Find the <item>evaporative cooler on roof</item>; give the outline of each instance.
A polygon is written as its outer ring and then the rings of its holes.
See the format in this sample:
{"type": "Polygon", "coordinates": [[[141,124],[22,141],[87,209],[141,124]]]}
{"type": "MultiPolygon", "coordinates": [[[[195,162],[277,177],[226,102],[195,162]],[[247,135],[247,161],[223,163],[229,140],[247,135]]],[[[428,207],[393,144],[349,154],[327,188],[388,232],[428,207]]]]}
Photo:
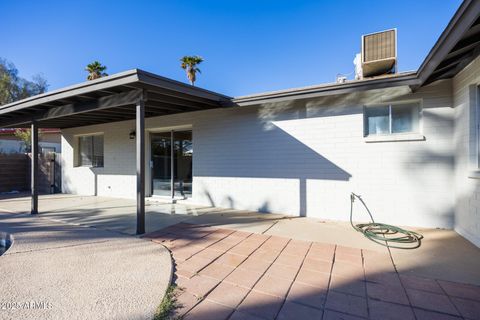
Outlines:
{"type": "Polygon", "coordinates": [[[395,73],[397,68],[397,41],[396,29],[383,31],[362,36],[362,49],[361,53],[363,77],[371,77],[391,73],[395,73]]]}

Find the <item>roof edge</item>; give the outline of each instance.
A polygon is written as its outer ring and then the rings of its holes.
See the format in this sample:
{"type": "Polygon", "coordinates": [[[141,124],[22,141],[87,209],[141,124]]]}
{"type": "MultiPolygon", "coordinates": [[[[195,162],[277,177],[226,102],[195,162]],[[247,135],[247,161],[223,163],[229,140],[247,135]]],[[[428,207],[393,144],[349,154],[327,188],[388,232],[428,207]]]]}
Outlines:
{"type": "Polygon", "coordinates": [[[473,5],[480,6],[479,0],[464,0],[450,20],[448,24],[435,43],[418,69],[418,76],[421,81],[421,86],[428,79],[435,69],[442,61],[444,57],[437,57],[440,55],[447,55],[455,44],[456,43],[451,44],[448,40],[457,34],[462,34],[471,24],[466,25],[469,13],[474,15],[475,11],[469,8],[473,5]],[[463,23],[461,23],[463,19],[463,23]]]}
{"type": "Polygon", "coordinates": [[[266,102],[269,100],[274,100],[296,98],[296,99],[316,97],[318,96],[338,94],[346,93],[360,89],[366,90],[405,85],[413,86],[418,84],[417,72],[407,72],[393,76],[350,81],[346,83],[331,83],[305,87],[267,92],[251,95],[236,97],[232,101],[239,105],[249,105],[266,102]]]}
{"type": "Polygon", "coordinates": [[[16,101],[0,106],[0,110],[9,108],[17,105],[36,100],[49,97],[55,95],[70,91],[87,87],[93,86],[128,77],[137,75],[138,69],[129,70],[117,73],[107,76],[92,80],[85,81],[80,83],[61,88],[41,94],[33,96],[20,100],[16,101]]]}
{"type": "Polygon", "coordinates": [[[216,96],[225,99],[231,100],[232,97],[223,94],[199,87],[194,86],[187,83],[176,80],[169,78],[153,73],[140,69],[136,69],[139,75],[140,75],[139,80],[140,82],[144,82],[143,77],[149,77],[154,79],[160,81],[177,86],[185,88],[191,90],[205,93],[206,94],[216,96]]]}

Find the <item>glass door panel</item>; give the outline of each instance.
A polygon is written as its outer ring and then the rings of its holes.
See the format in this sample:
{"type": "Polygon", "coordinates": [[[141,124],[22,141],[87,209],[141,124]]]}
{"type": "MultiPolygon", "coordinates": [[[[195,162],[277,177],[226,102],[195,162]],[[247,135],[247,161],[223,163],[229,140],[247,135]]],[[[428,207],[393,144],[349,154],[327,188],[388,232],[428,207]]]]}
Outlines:
{"type": "Polygon", "coordinates": [[[152,186],[152,194],[162,196],[172,196],[171,188],[173,175],[174,197],[181,198],[187,198],[192,196],[192,169],[193,159],[192,136],[192,130],[186,131],[176,131],[151,134],[151,152],[152,186]],[[173,171],[172,168],[172,156],[173,158],[173,171]],[[172,139],[173,141],[173,151],[172,148],[172,139]]]}
{"type": "Polygon", "coordinates": [[[173,131],[174,151],[173,149],[174,157],[174,186],[175,196],[184,198],[191,197],[192,193],[192,161],[193,157],[192,136],[192,130],[187,131],[173,131]]]}
{"type": "Polygon", "coordinates": [[[153,195],[167,196],[171,196],[171,132],[166,132],[162,133],[151,133],[151,150],[152,172],[152,185],[153,195]]]}

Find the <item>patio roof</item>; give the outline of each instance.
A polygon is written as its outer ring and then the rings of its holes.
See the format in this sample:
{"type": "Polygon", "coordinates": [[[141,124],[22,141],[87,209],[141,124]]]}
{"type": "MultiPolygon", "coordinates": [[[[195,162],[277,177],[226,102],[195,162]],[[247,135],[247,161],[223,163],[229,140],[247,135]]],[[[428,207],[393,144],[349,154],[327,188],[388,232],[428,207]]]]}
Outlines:
{"type": "Polygon", "coordinates": [[[140,70],[135,69],[35,96],[5,105],[0,108],[0,127],[31,127],[31,214],[38,214],[38,128],[67,128],[135,119],[136,144],[137,210],[137,234],[143,234],[145,230],[145,117],[150,117],[217,108],[227,107],[232,104],[230,97],[192,86],[140,70]]]}
{"type": "Polygon", "coordinates": [[[421,85],[427,85],[438,80],[452,78],[478,56],[480,52],[480,0],[464,0],[437,41],[418,70],[418,77],[421,81],[421,85]]]}
{"type": "Polygon", "coordinates": [[[0,107],[0,127],[6,128],[17,127],[28,127],[34,120],[41,128],[65,128],[133,119],[135,119],[135,105],[140,100],[145,101],[145,117],[149,117],[224,107],[231,105],[231,98],[227,96],[176,81],[137,69],[128,71],[67,87],[11,103],[0,107]]]}

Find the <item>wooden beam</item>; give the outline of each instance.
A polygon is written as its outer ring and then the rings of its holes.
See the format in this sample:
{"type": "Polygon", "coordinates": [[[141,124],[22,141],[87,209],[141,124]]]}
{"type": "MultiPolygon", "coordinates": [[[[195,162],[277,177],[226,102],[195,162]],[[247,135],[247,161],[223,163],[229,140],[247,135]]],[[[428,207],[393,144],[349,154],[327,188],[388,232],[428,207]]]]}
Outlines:
{"type": "Polygon", "coordinates": [[[480,34],[477,32],[461,39],[454,47],[451,51],[453,52],[461,49],[468,46],[478,44],[480,41],[480,34]]]}
{"type": "Polygon", "coordinates": [[[180,98],[176,98],[169,96],[158,94],[153,92],[149,92],[149,104],[153,101],[166,104],[194,109],[196,109],[200,110],[213,105],[192,101],[184,100],[180,98]]]}
{"type": "Polygon", "coordinates": [[[451,64],[459,61],[469,57],[471,55],[475,48],[475,46],[472,46],[465,50],[466,48],[453,52],[452,52],[440,63],[435,71],[443,68],[451,64]]]}
{"type": "Polygon", "coordinates": [[[469,55],[464,57],[457,62],[459,63],[452,63],[448,66],[446,66],[440,69],[436,70],[432,74],[423,84],[426,85],[431,83],[437,80],[450,78],[454,76],[464,68],[480,54],[480,46],[478,46],[473,50],[471,51],[469,55]]]}
{"type": "Polygon", "coordinates": [[[184,101],[190,101],[213,106],[214,107],[220,107],[220,102],[212,100],[209,100],[205,98],[192,95],[185,93],[174,91],[169,90],[158,86],[146,83],[139,83],[134,85],[140,88],[145,88],[148,92],[149,96],[153,93],[167,97],[170,97],[174,99],[181,99],[184,101]]]}
{"type": "MultiPolygon", "coordinates": [[[[155,101],[150,101],[150,99],[147,103],[147,109],[151,108],[153,109],[169,111],[174,111],[181,112],[188,111],[190,110],[186,107],[175,105],[163,103],[155,101]]],[[[194,111],[198,109],[193,109],[190,111],[194,111]]]]}
{"type": "Polygon", "coordinates": [[[37,123],[33,122],[31,124],[31,214],[38,214],[38,127],[37,123]]]}
{"type": "Polygon", "coordinates": [[[5,105],[0,108],[0,114],[8,113],[22,109],[23,109],[66,98],[82,95],[91,95],[96,91],[108,88],[120,86],[127,84],[133,83],[138,81],[137,70],[128,70],[130,71],[123,72],[91,81],[87,81],[73,86],[51,91],[21,100],[5,105]]]}
{"type": "Polygon", "coordinates": [[[136,164],[137,196],[137,227],[136,234],[145,234],[145,107],[144,102],[141,98],[137,103],[136,108],[136,164]]]}
{"type": "Polygon", "coordinates": [[[120,121],[129,119],[133,119],[133,115],[118,113],[116,115],[112,114],[106,114],[94,112],[95,113],[89,114],[80,114],[76,115],[71,119],[78,119],[95,120],[102,119],[116,121],[120,121]]]}
{"type": "Polygon", "coordinates": [[[77,97],[82,98],[80,99],[90,100],[94,100],[98,98],[86,95],[78,95],[77,97]]]}
{"type": "Polygon", "coordinates": [[[173,113],[166,110],[162,109],[158,109],[150,107],[146,107],[146,116],[149,117],[162,116],[167,115],[173,113]]]}
{"type": "Polygon", "coordinates": [[[18,124],[28,123],[32,121],[40,121],[64,117],[82,113],[84,113],[116,107],[129,104],[135,104],[139,99],[143,99],[143,90],[134,90],[99,98],[93,101],[74,103],[52,108],[34,113],[30,116],[17,117],[13,119],[0,122],[0,127],[10,126],[18,124]]]}

